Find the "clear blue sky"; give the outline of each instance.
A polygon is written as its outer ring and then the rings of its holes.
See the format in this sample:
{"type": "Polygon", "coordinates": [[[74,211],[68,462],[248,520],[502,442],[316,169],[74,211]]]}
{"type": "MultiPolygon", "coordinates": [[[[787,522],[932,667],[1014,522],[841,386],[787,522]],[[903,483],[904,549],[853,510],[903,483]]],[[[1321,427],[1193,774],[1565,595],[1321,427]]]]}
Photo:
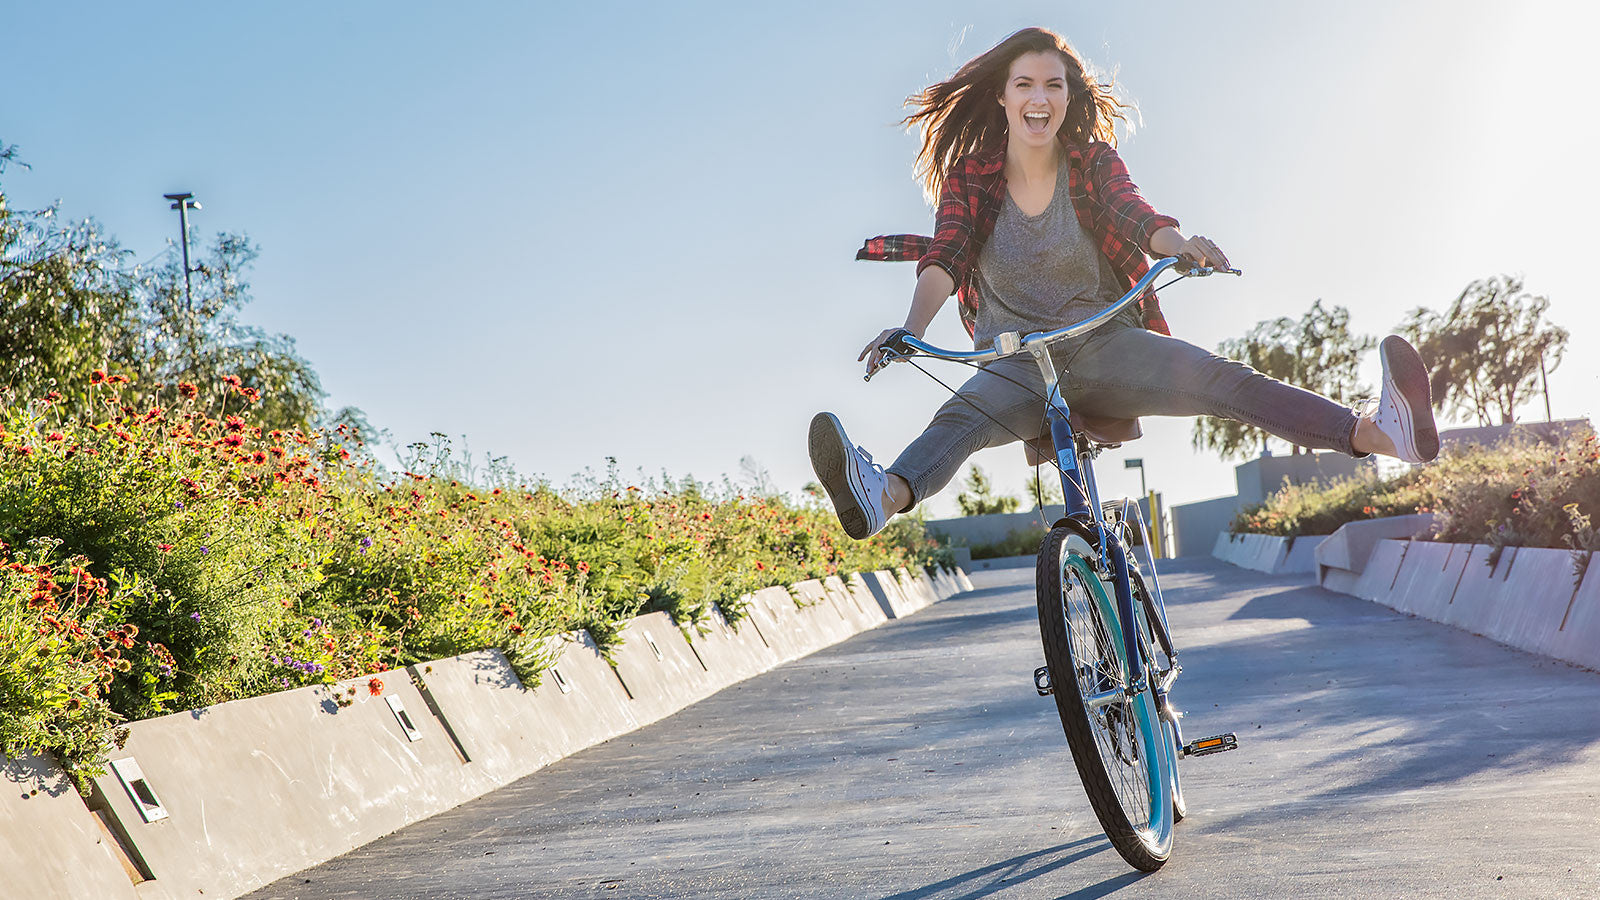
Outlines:
{"type": "MultiPolygon", "coordinates": [[[[1025,24],[1053,26],[1117,78],[1145,120],[1121,150],[1148,199],[1224,247],[1247,277],[1179,285],[1164,301],[1175,334],[1210,348],[1267,317],[1302,314],[1314,299],[1350,307],[1356,328],[1381,335],[1415,305],[1446,306],[1470,279],[1511,271],[1553,299],[1552,318],[1574,332],[1568,359],[1550,380],[1556,416],[1590,415],[1600,370],[1589,257],[1597,182],[1589,39],[1600,22],[1591,8],[1562,3],[1219,3],[1149,9],[1114,3],[820,3],[552,4],[8,4],[0,137],[33,166],[4,174],[13,206],[38,207],[59,199],[67,217],[95,216],[141,260],[159,252],[178,229],[161,193],[189,189],[202,201],[196,232],[245,231],[262,246],[247,321],[294,336],[338,405],[358,405],[402,444],[443,431],[557,481],[615,455],[624,467],[716,478],[752,455],[788,491],[811,479],[803,438],[812,412],[831,408],[880,460],[891,460],[941,402],[941,390],[908,368],[862,384],[854,356],[867,338],[904,318],[913,267],[852,261],[863,236],[931,228],[931,214],[909,173],[916,142],[895,125],[903,98],[1025,24]]],[[[1148,421],[1145,439],[1110,457],[1107,494],[1138,489],[1117,460],[1140,455],[1171,503],[1232,492],[1231,466],[1190,451],[1188,420],[1148,421]]],[[[1020,452],[1009,448],[977,457],[1004,486],[1021,487],[1020,452]]],[[[956,346],[964,335],[948,307],[929,337],[956,346]]],[[[931,507],[952,510],[953,489],[931,507]]]]}

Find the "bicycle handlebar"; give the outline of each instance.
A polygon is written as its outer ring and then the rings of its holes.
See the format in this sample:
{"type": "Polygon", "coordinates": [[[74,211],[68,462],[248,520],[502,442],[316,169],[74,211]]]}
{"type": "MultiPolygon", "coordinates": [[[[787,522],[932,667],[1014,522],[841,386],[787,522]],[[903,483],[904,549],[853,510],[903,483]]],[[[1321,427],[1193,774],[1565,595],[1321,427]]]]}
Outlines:
{"type": "Polygon", "coordinates": [[[936,347],[906,333],[892,337],[879,347],[887,351],[880,366],[864,376],[866,382],[890,362],[919,354],[941,359],[970,362],[985,362],[1016,354],[1027,348],[1085,334],[1098,328],[1140,298],[1158,275],[1169,268],[1178,267],[1182,277],[1202,277],[1214,274],[1243,275],[1240,270],[1196,266],[1180,257],[1168,257],[1157,260],[1123,297],[1091,317],[1054,331],[1032,333],[1019,337],[1015,331],[997,335],[993,347],[987,350],[957,351],[936,347]]]}

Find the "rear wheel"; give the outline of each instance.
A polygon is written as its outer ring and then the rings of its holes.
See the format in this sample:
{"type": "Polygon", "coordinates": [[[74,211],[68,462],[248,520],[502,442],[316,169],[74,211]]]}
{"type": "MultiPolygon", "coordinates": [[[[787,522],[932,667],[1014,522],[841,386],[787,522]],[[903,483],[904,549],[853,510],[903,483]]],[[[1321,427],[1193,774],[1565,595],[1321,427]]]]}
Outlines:
{"type": "MultiPolygon", "coordinates": [[[[1156,871],[1170,855],[1174,816],[1175,760],[1171,732],[1162,724],[1150,689],[1127,695],[1128,673],[1121,627],[1112,590],[1095,574],[1094,561],[1098,555],[1087,539],[1072,525],[1053,528],[1042,544],[1037,563],[1037,600],[1044,653],[1054,687],[1053,694],[1075,764],[1095,814],[1113,845],[1129,864],[1143,871],[1156,871]]],[[[1144,638],[1143,614],[1138,610],[1139,627],[1144,638]]]]}

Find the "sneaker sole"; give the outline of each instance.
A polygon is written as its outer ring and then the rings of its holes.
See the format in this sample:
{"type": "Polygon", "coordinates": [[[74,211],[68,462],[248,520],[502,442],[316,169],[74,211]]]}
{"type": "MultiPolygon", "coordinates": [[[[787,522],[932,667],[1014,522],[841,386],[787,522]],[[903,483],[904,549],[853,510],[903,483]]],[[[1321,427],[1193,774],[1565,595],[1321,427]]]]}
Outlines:
{"type": "Polygon", "coordinates": [[[1411,426],[1412,453],[1427,462],[1437,457],[1439,450],[1438,432],[1433,419],[1430,388],[1426,366],[1417,351],[1400,336],[1391,335],[1382,340],[1380,351],[1385,372],[1394,384],[1397,392],[1396,401],[1402,408],[1402,416],[1411,426]],[[1419,424],[1419,419],[1425,418],[1425,424],[1419,424]],[[1416,410],[1423,410],[1423,415],[1419,416],[1416,410]]]}
{"type": "Polygon", "coordinates": [[[817,413],[811,421],[808,439],[808,449],[814,471],[833,504],[842,526],[851,538],[861,540],[871,535],[868,518],[862,507],[865,488],[852,477],[855,468],[848,463],[848,439],[837,417],[830,413],[817,413]]]}

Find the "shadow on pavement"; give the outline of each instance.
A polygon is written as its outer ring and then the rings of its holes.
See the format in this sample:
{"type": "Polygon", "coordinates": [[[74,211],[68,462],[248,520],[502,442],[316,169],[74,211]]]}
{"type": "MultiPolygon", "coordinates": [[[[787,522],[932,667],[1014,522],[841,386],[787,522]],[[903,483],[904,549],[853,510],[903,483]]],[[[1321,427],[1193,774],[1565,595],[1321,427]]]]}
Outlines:
{"type": "MultiPolygon", "coordinates": [[[[1354,798],[1446,785],[1492,773],[1533,772],[1570,765],[1600,740],[1600,717],[1575,712],[1600,706],[1600,680],[1593,673],[1510,648],[1451,627],[1402,615],[1380,605],[1310,587],[1287,588],[1250,599],[1228,618],[1232,620],[1303,620],[1307,627],[1197,646],[1180,651],[1205,684],[1184,684],[1183,697],[1192,701],[1237,693],[1231,682],[1252,684],[1249,696],[1229,700],[1242,745],[1254,737],[1300,742],[1306,768],[1349,771],[1351,762],[1361,774],[1291,800],[1349,802],[1354,798]],[[1374,618],[1389,618],[1380,631],[1371,627],[1374,618]],[[1322,736],[1320,743],[1296,736],[1309,732],[1322,736]]],[[[1285,812],[1269,807],[1215,824],[1219,827],[1272,820],[1285,812]]]]}
{"type": "MultiPolygon", "coordinates": [[[[975,900],[997,894],[1109,849],[1109,842],[1102,836],[1096,835],[1045,849],[1023,854],[926,885],[884,896],[880,900],[975,900]]],[[[1143,877],[1143,873],[1129,872],[1067,894],[1062,898],[1081,898],[1087,900],[1104,896],[1143,877]]]]}

